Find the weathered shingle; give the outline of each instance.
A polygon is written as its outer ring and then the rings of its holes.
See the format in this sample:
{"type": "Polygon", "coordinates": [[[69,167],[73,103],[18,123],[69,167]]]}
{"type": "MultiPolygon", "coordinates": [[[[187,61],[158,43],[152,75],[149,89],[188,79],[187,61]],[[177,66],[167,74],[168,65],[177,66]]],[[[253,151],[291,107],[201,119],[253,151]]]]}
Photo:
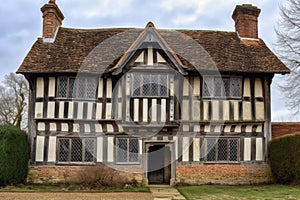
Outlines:
{"type": "MultiPolygon", "coordinates": [[[[86,72],[99,73],[114,66],[118,60],[129,48],[143,30],[144,29],[98,29],[88,30],[64,28],[60,28],[53,43],[45,43],[40,37],[35,43],[19,68],[17,73],[55,73],[76,72],[81,71],[86,72]]],[[[185,69],[193,71],[196,68],[200,70],[218,70],[224,72],[272,73],[288,73],[289,69],[272,53],[262,40],[240,40],[235,32],[210,31],[194,30],[158,30],[158,31],[171,48],[181,59],[185,69]]]]}

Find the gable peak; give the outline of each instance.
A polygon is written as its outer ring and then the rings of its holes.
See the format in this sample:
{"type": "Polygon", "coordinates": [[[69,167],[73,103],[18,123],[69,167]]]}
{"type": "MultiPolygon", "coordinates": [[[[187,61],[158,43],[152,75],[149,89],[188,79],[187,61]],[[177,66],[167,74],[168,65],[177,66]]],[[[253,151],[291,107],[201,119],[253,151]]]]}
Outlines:
{"type": "Polygon", "coordinates": [[[149,21],[146,26],[146,28],[155,28],[155,26],[153,22],[149,21]]]}

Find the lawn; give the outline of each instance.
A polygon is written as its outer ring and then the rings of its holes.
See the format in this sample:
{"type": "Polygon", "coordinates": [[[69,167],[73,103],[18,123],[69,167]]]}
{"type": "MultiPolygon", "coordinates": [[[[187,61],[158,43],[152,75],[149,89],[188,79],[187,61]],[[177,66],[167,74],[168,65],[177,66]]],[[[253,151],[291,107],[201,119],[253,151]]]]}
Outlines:
{"type": "Polygon", "coordinates": [[[246,200],[253,200],[257,199],[262,200],[278,199],[279,200],[283,199],[296,200],[300,199],[300,186],[290,186],[274,185],[252,186],[219,186],[208,185],[204,186],[199,186],[179,187],[177,188],[182,195],[186,197],[187,200],[209,199],[218,200],[216,199],[224,200],[228,199],[232,200],[236,199],[241,200],[239,199],[246,200]]]}

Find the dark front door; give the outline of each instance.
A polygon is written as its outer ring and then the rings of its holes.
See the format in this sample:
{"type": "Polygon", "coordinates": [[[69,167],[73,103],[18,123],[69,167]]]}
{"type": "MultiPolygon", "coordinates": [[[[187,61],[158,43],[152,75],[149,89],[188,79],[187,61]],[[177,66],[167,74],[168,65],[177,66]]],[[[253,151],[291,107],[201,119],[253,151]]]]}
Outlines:
{"type": "Polygon", "coordinates": [[[154,145],[149,147],[148,154],[148,178],[149,184],[168,184],[170,181],[171,175],[170,152],[169,148],[164,145],[154,145]]]}

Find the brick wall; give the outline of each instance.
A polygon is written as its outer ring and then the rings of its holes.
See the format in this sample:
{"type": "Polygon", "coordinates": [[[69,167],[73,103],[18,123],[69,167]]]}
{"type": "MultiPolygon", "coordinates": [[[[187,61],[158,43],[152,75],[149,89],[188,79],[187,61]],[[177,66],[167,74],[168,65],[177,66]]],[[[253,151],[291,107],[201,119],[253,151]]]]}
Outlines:
{"type": "MultiPolygon", "coordinates": [[[[69,177],[76,175],[76,173],[80,170],[81,170],[86,166],[29,166],[29,171],[27,181],[28,183],[41,184],[49,184],[64,183],[67,179],[69,177]]],[[[138,166],[131,166],[129,165],[125,167],[130,171],[133,171],[137,173],[125,172],[124,170],[126,170],[127,169],[122,169],[123,171],[120,171],[120,173],[124,178],[125,179],[131,180],[133,178],[142,183],[143,179],[142,167],[137,165],[138,166]]]]}
{"type": "Polygon", "coordinates": [[[281,136],[291,134],[298,133],[296,132],[300,133],[300,122],[273,122],[272,125],[272,138],[280,137],[281,136]]]}
{"type": "Polygon", "coordinates": [[[176,182],[178,183],[191,185],[212,184],[234,185],[245,184],[255,184],[268,183],[272,182],[271,173],[270,168],[268,164],[241,165],[216,164],[214,165],[200,165],[194,164],[196,165],[178,165],[176,169],[176,182]]]}

